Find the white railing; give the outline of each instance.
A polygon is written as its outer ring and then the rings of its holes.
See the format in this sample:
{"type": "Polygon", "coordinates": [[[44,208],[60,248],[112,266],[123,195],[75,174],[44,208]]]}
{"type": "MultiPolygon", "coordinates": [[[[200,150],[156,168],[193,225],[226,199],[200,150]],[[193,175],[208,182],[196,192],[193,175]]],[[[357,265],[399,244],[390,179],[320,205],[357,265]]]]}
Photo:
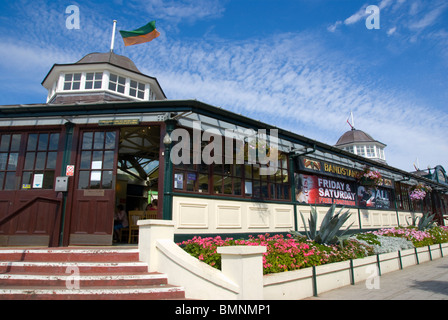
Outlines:
{"type": "Polygon", "coordinates": [[[267,247],[259,246],[234,246],[217,248],[222,260],[221,271],[210,266],[193,257],[174,243],[174,222],[162,220],[139,220],[139,242],[140,260],[148,263],[149,272],[161,272],[167,274],[169,283],[184,287],[186,294],[186,298],[212,300],[254,300],[303,299],[324,292],[362,281],[373,282],[377,276],[448,255],[448,243],[372,256],[366,258],[323,265],[294,271],[272,274],[263,276],[262,261],[262,256],[267,247]]]}

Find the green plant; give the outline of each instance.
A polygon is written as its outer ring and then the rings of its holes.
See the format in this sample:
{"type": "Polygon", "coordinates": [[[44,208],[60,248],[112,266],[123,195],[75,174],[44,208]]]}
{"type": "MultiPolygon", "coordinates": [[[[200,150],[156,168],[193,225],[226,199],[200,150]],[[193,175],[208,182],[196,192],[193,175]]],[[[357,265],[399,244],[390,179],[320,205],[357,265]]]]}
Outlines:
{"type": "Polygon", "coordinates": [[[435,214],[426,213],[421,217],[417,217],[413,211],[411,214],[411,222],[410,224],[408,219],[407,222],[409,226],[417,227],[418,230],[423,231],[427,229],[434,228],[435,224],[434,218],[435,214]]]}
{"type": "Polygon", "coordinates": [[[432,228],[436,225],[435,224],[434,218],[435,214],[425,213],[419,220],[417,226],[418,230],[422,230],[421,231],[432,228]]]}
{"type": "MultiPolygon", "coordinates": [[[[308,239],[320,244],[327,244],[329,245],[338,243],[340,239],[349,229],[353,224],[353,223],[345,230],[338,236],[337,234],[344,223],[349,219],[351,215],[348,210],[341,214],[341,213],[344,208],[343,206],[335,216],[336,203],[329,208],[321,224],[319,229],[317,229],[318,213],[316,207],[310,206],[311,210],[310,217],[308,221],[309,232],[306,224],[305,219],[302,213],[300,213],[305,229],[305,233],[308,239]]],[[[296,231],[291,231],[289,232],[295,235],[301,235],[296,231]]]]}
{"type": "Polygon", "coordinates": [[[444,243],[448,242],[448,226],[436,226],[428,230],[428,233],[432,236],[434,240],[434,244],[437,244],[444,243]]]}
{"type": "Polygon", "coordinates": [[[356,234],[354,237],[359,240],[362,240],[368,244],[373,245],[381,245],[381,243],[378,239],[378,236],[372,233],[359,233],[361,234],[356,234]]]}

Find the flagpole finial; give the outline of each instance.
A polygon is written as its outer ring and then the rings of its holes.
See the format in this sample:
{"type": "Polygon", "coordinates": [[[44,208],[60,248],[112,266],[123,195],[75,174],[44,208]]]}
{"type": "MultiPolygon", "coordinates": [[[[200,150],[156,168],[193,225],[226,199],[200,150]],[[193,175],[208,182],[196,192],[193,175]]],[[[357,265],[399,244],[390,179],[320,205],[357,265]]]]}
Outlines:
{"type": "Polygon", "coordinates": [[[112,53],[113,52],[115,39],[116,27],[117,20],[113,20],[113,28],[111,42],[110,52],[112,53]]]}

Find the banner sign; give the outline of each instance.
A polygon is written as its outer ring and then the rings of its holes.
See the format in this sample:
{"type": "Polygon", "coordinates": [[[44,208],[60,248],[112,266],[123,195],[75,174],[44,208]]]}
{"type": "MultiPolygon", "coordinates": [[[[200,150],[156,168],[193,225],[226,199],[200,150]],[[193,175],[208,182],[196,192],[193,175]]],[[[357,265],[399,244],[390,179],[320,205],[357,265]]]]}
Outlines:
{"type": "Polygon", "coordinates": [[[101,126],[117,126],[134,125],[138,125],[140,124],[140,120],[138,119],[117,119],[113,120],[99,120],[98,125],[101,126]]]}
{"type": "MultiPolygon", "coordinates": [[[[298,170],[304,171],[316,174],[322,174],[346,180],[356,181],[356,175],[362,171],[351,168],[339,165],[325,161],[321,160],[317,160],[305,157],[299,157],[297,163],[298,161],[298,170]]],[[[382,178],[380,187],[393,188],[393,183],[391,179],[382,178]]]]}
{"type": "Polygon", "coordinates": [[[323,176],[314,175],[296,174],[296,179],[297,183],[296,190],[296,199],[298,202],[310,204],[330,204],[335,203],[339,205],[350,206],[356,206],[356,198],[357,192],[354,183],[350,182],[323,176]]]}
{"type": "Polygon", "coordinates": [[[303,157],[298,157],[298,166],[300,170],[305,171],[324,174],[345,179],[354,180],[357,172],[360,172],[354,169],[338,165],[324,161],[303,157]]]}
{"type": "Polygon", "coordinates": [[[357,194],[358,200],[358,204],[360,208],[368,208],[387,209],[391,209],[391,191],[387,189],[370,187],[366,186],[358,186],[358,190],[357,194]]]}

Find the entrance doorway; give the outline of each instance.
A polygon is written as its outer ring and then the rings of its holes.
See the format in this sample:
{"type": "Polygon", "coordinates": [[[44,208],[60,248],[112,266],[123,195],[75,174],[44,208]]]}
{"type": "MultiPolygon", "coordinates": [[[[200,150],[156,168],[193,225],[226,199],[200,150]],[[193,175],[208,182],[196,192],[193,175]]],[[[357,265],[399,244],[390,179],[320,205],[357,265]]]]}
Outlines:
{"type": "MultiPolygon", "coordinates": [[[[147,218],[160,218],[161,215],[158,204],[159,184],[160,126],[155,125],[145,126],[121,127],[120,132],[118,150],[117,177],[116,182],[116,206],[122,205],[127,213],[132,212],[143,212],[147,218]]],[[[128,230],[123,230],[118,240],[121,242],[128,242],[129,235],[128,230]]],[[[137,221],[128,221],[131,227],[137,221]]]]}

